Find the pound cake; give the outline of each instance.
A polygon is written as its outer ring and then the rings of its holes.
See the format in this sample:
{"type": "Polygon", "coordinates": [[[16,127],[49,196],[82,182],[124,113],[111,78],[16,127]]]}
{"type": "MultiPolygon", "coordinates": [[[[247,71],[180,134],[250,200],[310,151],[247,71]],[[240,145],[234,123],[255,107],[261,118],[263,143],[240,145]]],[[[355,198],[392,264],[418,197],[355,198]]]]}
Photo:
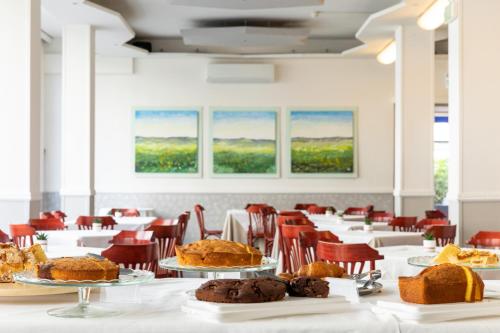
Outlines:
{"type": "Polygon", "coordinates": [[[469,267],[450,264],[442,264],[424,269],[420,274],[414,277],[399,277],[399,286],[400,296],[402,300],[410,303],[425,304],[436,304],[462,302],[478,302],[483,300],[484,284],[481,278],[469,267]]]}
{"type": "Polygon", "coordinates": [[[499,261],[498,256],[494,253],[488,251],[476,249],[463,249],[453,244],[447,244],[442,250],[432,261],[438,264],[447,263],[461,264],[475,266],[477,267],[482,266],[498,265],[499,261]]]}
{"type": "Polygon", "coordinates": [[[111,280],[118,279],[119,273],[119,266],[107,259],[102,260],[92,257],[64,257],[62,258],[52,259],[44,263],[37,265],[37,276],[40,278],[54,280],[73,280],[80,281],[87,280],[91,281],[106,280],[111,280]]]}
{"type": "Polygon", "coordinates": [[[201,240],[196,242],[180,246],[176,246],[176,254],[179,265],[186,266],[202,266],[221,267],[244,266],[257,266],[261,264],[262,258],[262,253],[258,250],[248,245],[236,242],[221,240],[201,240]]]}
{"type": "Polygon", "coordinates": [[[0,243],[0,283],[8,283],[13,282],[13,278],[12,274],[26,270],[33,271],[37,263],[45,262],[47,258],[43,250],[39,244],[36,244],[30,247],[21,250],[14,243],[0,243]]]}
{"type": "Polygon", "coordinates": [[[286,294],[286,284],[271,278],[259,278],[257,279],[247,279],[243,280],[235,279],[219,279],[209,281],[203,284],[196,290],[195,295],[198,300],[219,303],[257,303],[278,301],[284,298],[286,294]]]}
{"type": "Polygon", "coordinates": [[[317,261],[307,265],[302,266],[294,275],[297,276],[313,277],[320,278],[332,277],[335,278],[340,278],[346,273],[344,268],[340,267],[338,264],[317,261]]]}

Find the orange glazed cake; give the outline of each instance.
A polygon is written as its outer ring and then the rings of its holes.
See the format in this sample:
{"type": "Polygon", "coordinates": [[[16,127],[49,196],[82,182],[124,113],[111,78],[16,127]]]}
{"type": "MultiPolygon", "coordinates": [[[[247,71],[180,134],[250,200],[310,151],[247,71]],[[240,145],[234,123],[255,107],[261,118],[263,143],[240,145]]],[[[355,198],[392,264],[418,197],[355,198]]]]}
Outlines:
{"type": "Polygon", "coordinates": [[[262,255],[260,251],[248,245],[236,242],[221,240],[201,240],[196,242],[180,246],[176,246],[176,253],[178,264],[185,266],[205,266],[220,267],[243,266],[257,266],[261,264],[262,259],[262,255]]]}
{"type": "Polygon", "coordinates": [[[483,300],[484,284],[481,278],[469,267],[450,264],[442,264],[424,269],[420,274],[414,277],[399,277],[399,284],[400,296],[403,301],[420,304],[436,304],[462,302],[478,302],[483,300]]]}
{"type": "Polygon", "coordinates": [[[54,280],[75,280],[79,281],[88,280],[92,281],[103,280],[113,280],[118,278],[119,274],[119,266],[112,262],[106,259],[102,260],[91,257],[64,257],[62,258],[52,259],[42,264],[38,264],[37,269],[37,276],[40,278],[54,280]]]}

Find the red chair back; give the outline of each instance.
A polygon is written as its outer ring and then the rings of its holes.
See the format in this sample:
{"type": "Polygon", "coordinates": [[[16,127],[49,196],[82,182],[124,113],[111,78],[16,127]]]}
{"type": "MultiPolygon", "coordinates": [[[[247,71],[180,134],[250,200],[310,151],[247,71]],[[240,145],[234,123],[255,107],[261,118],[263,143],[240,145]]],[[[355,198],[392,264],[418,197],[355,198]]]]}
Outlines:
{"type": "Polygon", "coordinates": [[[266,206],[256,205],[252,205],[246,209],[249,216],[249,227],[247,233],[247,243],[252,246],[255,246],[254,242],[258,239],[263,239],[265,248],[263,252],[267,256],[271,255],[276,228],[276,219],[275,221],[276,213],[274,208],[267,205],[266,206]]]}
{"type": "Polygon", "coordinates": [[[316,206],[316,204],[314,203],[297,203],[294,207],[295,210],[308,210],[308,208],[312,206],[316,206]]]}
{"type": "Polygon", "coordinates": [[[303,212],[299,211],[280,211],[279,214],[279,216],[294,216],[305,217],[305,214],[303,212]]]}
{"type": "Polygon", "coordinates": [[[438,210],[429,210],[425,212],[425,215],[427,219],[447,219],[447,216],[442,211],[438,210]]]}
{"type": "Polygon", "coordinates": [[[494,248],[500,248],[500,232],[492,231],[480,231],[473,236],[471,238],[467,243],[474,246],[475,248],[479,247],[494,248]]]}
{"type": "Polygon", "coordinates": [[[314,231],[313,227],[309,225],[285,225],[287,224],[281,226],[283,249],[283,265],[284,263],[283,271],[289,273],[294,273],[300,268],[302,264],[307,262],[305,255],[301,250],[299,243],[299,236],[300,232],[307,231],[314,231]]]}
{"type": "Polygon", "coordinates": [[[41,230],[64,230],[65,226],[63,222],[58,218],[49,218],[45,219],[30,219],[29,221],[29,225],[38,231],[41,230]]]}
{"type": "Polygon", "coordinates": [[[10,232],[13,242],[19,247],[25,247],[30,246],[34,244],[34,238],[32,237],[36,235],[36,230],[28,224],[12,224],[8,227],[10,227],[10,232]],[[29,244],[28,242],[29,239],[29,244]]]}
{"type": "Polygon", "coordinates": [[[335,263],[343,267],[350,274],[361,273],[363,270],[366,262],[369,262],[370,270],[375,270],[375,261],[383,259],[385,257],[379,254],[378,251],[372,248],[367,244],[341,244],[322,241],[318,241],[316,252],[318,260],[327,261],[325,262],[335,263]]]}
{"type": "Polygon", "coordinates": [[[56,211],[52,211],[51,213],[54,217],[59,219],[64,222],[66,217],[68,216],[63,212],[59,210],[56,211]]]}
{"type": "Polygon", "coordinates": [[[451,243],[454,243],[456,235],[456,225],[433,225],[426,230],[426,233],[434,235],[436,241],[436,245],[439,246],[444,246],[451,243]]]}
{"type": "Polygon", "coordinates": [[[130,208],[114,208],[112,209],[111,210],[111,215],[115,215],[116,212],[121,212],[122,216],[127,217],[139,217],[140,215],[140,213],[138,209],[130,208]]]}
{"type": "Polygon", "coordinates": [[[188,225],[190,218],[190,211],[187,211],[179,215],[178,220],[177,227],[178,225],[178,233],[177,244],[181,246],[184,242],[185,237],[188,225]]]}
{"type": "Polygon", "coordinates": [[[175,220],[173,219],[165,219],[161,217],[158,217],[149,224],[152,225],[173,225],[175,224],[175,220]]]}
{"type": "Polygon", "coordinates": [[[10,241],[10,237],[5,233],[1,230],[0,231],[0,243],[9,243],[10,241]]]}
{"type": "Polygon", "coordinates": [[[392,219],[389,225],[392,226],[394,232],[397,228],[400,231],[409,232],[414,231],[415,226],[417,222],[417,217],[394,217],[396,218],[392,219]]]}
{"type": "Polygon", "coordinates": [[[45,219],[54,218],[55,216],[50,212],[40,212],[39,217],[41,219],[45,219]]]}
{"type": "Polygon", "coordinates": [[[327,209],[327,207],[313,206],[311,206],[307,208],[307,210],[308,214],[315,215],[323,215],[326,213],[327,209]]]}
{"type": "MultiPolygon", "coordinates": [[[[178,225],[159,225],[155,226],[151,226],[146,229],[148,231],[152,231],[156,240],[158,244],[159,255],[158,259],[163,259],[175,256],[175,247],[179,236],[178,225]]],[[[172,272],[167,270],[161,269],[158,265],[156,272],[156,278],[165,277],[172,277],[177,276],[176,272],[172,272]]]]}
{"type": "Polygon", "coordinates": [[[329,231],[318,231],[314,230],[312,231],[303,231],[299,232],[299,242],[300,250],[303,255],[300,257],[305,258],[305,262],[302,262],[302,265],[308,264],[317,261],[316,250],[318,241],[324,241],[336,243],[342,243],[338,237],[329,231]]]}
{"type": "Polygon", "coordinates": [[[246,210],[247,209],[251,206],[267,207],[268,205],[269,204],[261,203],[248,203],[246,204],[244,209],[246,210]]]}
{"type": "Polygon", "coordinates": [[[389,222],[394,218],[394,214],[390,213],[391,212],[379,211],[373,211],[368,214],[368,217],[371,221],[376,222],[389,222]]]}
{"type": "Polygon", "coordinates": [[[356,215],[367,216],[369,213],[369,209],[366,207],[348,207],[343,213],[346,215],[356,215]]]}
{"type": "Polygon", "coordinates": [[[206,231],[205,233],[206,227],[205,229],[204,210],[205,210],[204,207],[199,204],[198,204],[194,206],[194,209],[196,216],[200,232],[200,240],[201,240],[205,239],[206,231]]]}
{"type": "Polygon", "coordinates": [[[79,230],[91,230],[92,228],[92,224],[95,219],[100,219],[102,223],[102,229],[109,229],[113,230],[115,225],[117,224],[114,220],[112,216],[79,216],[76,221],[79,230]]]}
{"type": "Polygon", "coordinates": [[[136,244],[131,245],[125,244],[114,244],[101,252],[101,255],[110,260],[126,268],[146,270],[156,272],[158,261],[158,246],[156,243],[148,241],[136,241],[136,244]]]}
{"type": "Polygon", "coordinates": [[[415,228],[418,231],[420,231],[434,225],[449,225],[449,221],[444,219],[422,219],[416,223],[415,228]]]}
{"type": "Polygon", "coordinates": [[[113,236],[112,240],[109,242],[112,244],[132,244],[137,243],[135,242],[139,240],[142,241],[146,240],[147,241],[152,241],[154,240],[153,231],[145,231],[125,230],[121,230],[117,235],[113,236]]]}

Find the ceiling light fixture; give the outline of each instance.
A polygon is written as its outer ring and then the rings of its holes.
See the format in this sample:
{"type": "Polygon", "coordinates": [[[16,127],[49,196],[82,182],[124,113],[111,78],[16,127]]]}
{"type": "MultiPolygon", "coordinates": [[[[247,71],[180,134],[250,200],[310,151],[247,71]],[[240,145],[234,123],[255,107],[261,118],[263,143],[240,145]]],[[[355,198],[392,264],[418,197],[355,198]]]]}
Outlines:
{"type": "Polygon", "coordinates": [[[445,23],[446,19],[445,18],[445,14],[449,5],[450,5],[450,0],[437,0],[418,18],[417,23],[422,29],[427,30],[434,30],[438,28],[445,23]]]}
{"type": "Polygon", "coordinates": [[[382,64],[388,65],[394,63],[396,59],[396,42],[397,41],[393,40],[377,55],[377,61],[382,64]]]}

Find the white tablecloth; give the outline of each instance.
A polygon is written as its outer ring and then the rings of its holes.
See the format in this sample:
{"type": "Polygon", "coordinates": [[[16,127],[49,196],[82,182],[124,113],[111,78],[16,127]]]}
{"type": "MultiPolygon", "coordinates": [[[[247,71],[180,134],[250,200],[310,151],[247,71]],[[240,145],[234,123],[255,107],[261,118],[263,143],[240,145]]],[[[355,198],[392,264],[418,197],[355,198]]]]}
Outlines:
{"type": "MultiPolygon", "coordinates": [[[[145,217],[141,216],[139,217],[113,217],[113,218],[117,224],[114,227],[115,230],[143,230],[149,226],[149,225],[157,218],[153,216],[149,217],[145,217]]],[[[67,220],[65,223],[69,230],[78,230],[78,226],[76,224],[76,218],[71,220],[67,220]]],[[[101,215],[104,216],[106,215],[101,215]]]]}
{"type": "Polygon", "coordinates": [[[89,230],[65,230],[63,231],[44,231],[48,236],[48,247],[54,246],[73,247],[79,246],[101,248],[106,248],[109,246],[109,242],[114,236],[120,232],[119,230],[103,230],[99,231],[89,230]]]}
{"type": "MultiPolygon", "coordinates": [[[[139,211],[141,217],[152,217],[155,215],[154,208],[138,208],[132,207],[139,211]]],[[[112,208],[110,207],[104,207],[99,209],[98,214],[100,216],[104,216],[108,215],[112,208]]],[[[116,207],[119,208],[124,208],[122,207],[116,207]]]]}
{"type": "Polygon", "coordinates": [[[440,333],[444,332],[463,333],[500,332],[500,317],[494,317],[424,325],[420,324],[400,323],[393,318],[387,316],[379,317],[370,311],[370,305],[378,300],[393,300],[399,298],[395,281],[382,281],[385,287],[384,291],[379,295],[362,298],[362,304],[339,313],[333,314],[285,317],[224,324],[206,322],[197,317],[183,313],[180,308],[187,298],[186,291],[196,288],[206,280],[199,279],[165,279],[139,287],[104,288],[101,292],[92,294],[93,304],[122,310],[124,313],[118,317],[91,319],[68,319],[50,317],[45,313],[48,309],[76,304],[77,294],[60,295],[40,297],[3,299],[0,303],[0,319],[3,331],[21,333],[41,333],[66,332],[70,330],[74,333],[98,332],[115,333],[154,333],[158,332],[187,333],[195,332],[214,333],[236,332],[241,333],[272,333],[276,332],[305,333],[313,332],[318,333],[346,333],[359,332],[382,333],[440,333]]]}
{"type": "MultiPolygon", "coordinates": [[[[329,219],[318,218],[312,215],[308,218],[320,229],[327,229],[334,233],[345,231],[358,230],[363,230],[365,223],[357,221],[346,221],[340,222],[329,219]]],[[[380,231],[392,231],[392,227],[391,227],[385,222],[374,222],[372,224],[373,230],[380,231]]]]}
{"type": "Polygon", "coordinates": [[[46,254],[48,258],[70,257],[77,256],[84,256],[88,253],[91,253],[100,255],[104,248],[81,247],[75,246],[70,247],[68,246],[64,246],[52,245],[47,248],[46,254]]]}

